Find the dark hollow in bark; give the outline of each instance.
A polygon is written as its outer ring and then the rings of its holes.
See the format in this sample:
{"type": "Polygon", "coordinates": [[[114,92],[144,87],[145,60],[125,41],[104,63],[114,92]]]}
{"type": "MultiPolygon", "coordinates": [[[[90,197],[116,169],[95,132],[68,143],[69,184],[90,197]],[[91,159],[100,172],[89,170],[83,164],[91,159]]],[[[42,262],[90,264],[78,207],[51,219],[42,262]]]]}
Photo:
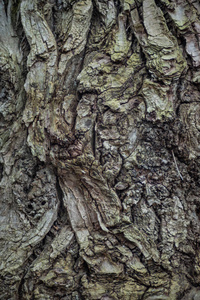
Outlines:
{"type": "Polygon", "coordinates": [[[96,300],[164,300],[191,300],[200,298],[200,71],[200,5],[198,0],[46,0],[0,0],[0,224],[0,299],[7,300],[58,300],[96,300]]]}

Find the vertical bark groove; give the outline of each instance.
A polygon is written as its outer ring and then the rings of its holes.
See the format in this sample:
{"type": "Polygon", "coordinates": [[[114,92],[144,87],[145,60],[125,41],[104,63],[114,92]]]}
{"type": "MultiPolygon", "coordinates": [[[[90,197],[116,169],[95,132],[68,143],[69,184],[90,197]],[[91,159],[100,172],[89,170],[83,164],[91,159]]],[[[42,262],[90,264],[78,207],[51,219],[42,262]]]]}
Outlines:
{"type": "Polygon", "coordinates": [[[172,299],[191,300],[200,298],[200,260],[199,249],[200,211],[199,193],[200,125],[199,113],[200,109],[200,64],[199,23],[200,7],[198,1],[177,0],[172,2],[167,0],[57,0],[39,1],[35,0],[7,1],[0,0],[0,211],[0,280],[1,300],[56,299],[74,300],[89,299],[109,300],[113,299],[134,300],[172,299]]]}

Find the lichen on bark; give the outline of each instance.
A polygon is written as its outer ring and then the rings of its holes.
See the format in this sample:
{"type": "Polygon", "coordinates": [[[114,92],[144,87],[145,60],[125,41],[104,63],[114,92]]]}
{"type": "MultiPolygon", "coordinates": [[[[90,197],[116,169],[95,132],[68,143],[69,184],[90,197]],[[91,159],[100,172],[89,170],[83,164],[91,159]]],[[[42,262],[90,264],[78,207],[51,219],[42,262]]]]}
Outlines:
{"type": "Polygon", "coordinates": [[[200,7],[198,1],[136,0],[57,0],[39,1],[35,0],[7,1],[0,0],[0,205],[1,236],[0,241],[0,298],[4,300],[30,299],[65,299],[70,300],[92,299],[107,300],[112,299],[135,300],[146,299],[191,300],[200,298],[200,266],[199,243],[200,218],[199,185],[199,127],[200,78],[199,61],[199,23],[200,7]]]}

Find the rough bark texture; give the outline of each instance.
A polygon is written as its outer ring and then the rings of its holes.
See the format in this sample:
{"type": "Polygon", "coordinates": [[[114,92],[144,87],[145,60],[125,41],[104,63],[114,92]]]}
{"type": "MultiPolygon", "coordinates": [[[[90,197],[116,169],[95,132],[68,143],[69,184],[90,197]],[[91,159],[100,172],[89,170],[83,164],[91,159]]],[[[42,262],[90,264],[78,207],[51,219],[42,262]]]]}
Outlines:
{"type": "Polygon", "coordinates": [[[113,299],[132,300],[185,300],[200,299],[200,90],[200,5],[198,0],[42,0],[0,0],[0,189],[0,299],[21,300],[36,299],[41,300],[54,299],[73,300],[90,299],[109,300],[113,299]]]}

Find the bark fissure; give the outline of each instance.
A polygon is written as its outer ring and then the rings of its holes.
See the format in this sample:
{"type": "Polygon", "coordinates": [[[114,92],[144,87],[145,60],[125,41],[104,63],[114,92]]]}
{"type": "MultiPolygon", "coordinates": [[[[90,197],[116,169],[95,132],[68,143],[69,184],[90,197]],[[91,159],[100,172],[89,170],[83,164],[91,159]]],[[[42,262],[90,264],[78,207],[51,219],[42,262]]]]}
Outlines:
{"type": "Polygon", "coordinates": [[[200,43],[200,6],[198,1],[136,0],[114,0],[0,1],[0,104],[0,221],[1,225],[0,270],[0,288],[3,299],[51,299],[148,300],[153,299],[190,300],[200,298],[200,257],[199,253],[200,207],[199,195],[200,191],[200,149],[199,145],[200,137],[200,43]]]}

